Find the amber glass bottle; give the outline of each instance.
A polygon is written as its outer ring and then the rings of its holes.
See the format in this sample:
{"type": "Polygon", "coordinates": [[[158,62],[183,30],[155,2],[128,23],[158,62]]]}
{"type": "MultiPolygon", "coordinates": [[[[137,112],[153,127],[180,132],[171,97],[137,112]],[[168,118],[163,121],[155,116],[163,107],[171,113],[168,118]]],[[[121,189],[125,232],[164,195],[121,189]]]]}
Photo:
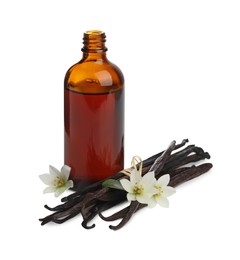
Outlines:
{"type": "Polygon", "coordinates": [[[83,56],[81,60],[67,71],[64,84],[64,124],[65,146],[65,164],[71,166],[71,172],[70,177],[78,187],[83,187],[89,184],[106,178],[123,169],[124,167],[124,79],[121,70],[107,59],[106,54],[107,49],[105,46],[106,37],[104,32],[95,30],[84,33],[82,53],[83,51],[83,56]]]}

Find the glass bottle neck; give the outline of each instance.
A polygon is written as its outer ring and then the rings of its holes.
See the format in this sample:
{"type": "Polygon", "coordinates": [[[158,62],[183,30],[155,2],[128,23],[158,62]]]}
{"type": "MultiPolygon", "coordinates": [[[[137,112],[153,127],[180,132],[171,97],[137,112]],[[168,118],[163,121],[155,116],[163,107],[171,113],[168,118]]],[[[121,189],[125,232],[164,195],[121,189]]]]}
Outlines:
{"type": "Polygon", "coordinates": [[[83,58],[85,61],[88,60],[105,60],[107,59],[106,54],[106,52],[99,52],[95,53],[87,52],[83,51],[83,58]]]}
{"type": "Polygon", "coordinates": [[[107,49],[105,45],[106,40],[106,36],[104,32],[96,30],[92,30],[84,33],[83,42],[83,49],[82,47],[83,57],[85,58],[90,57],[94,59],[102,59],[106,58],[106,53],[107,49]]]}

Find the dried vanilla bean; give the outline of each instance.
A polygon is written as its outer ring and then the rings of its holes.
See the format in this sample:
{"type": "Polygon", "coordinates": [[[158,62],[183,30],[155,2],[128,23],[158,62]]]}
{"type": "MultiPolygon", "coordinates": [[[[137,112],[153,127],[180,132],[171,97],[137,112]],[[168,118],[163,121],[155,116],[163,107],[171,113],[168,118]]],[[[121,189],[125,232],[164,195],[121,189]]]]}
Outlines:
{"type": "MultiPolygon", "coordinates": [[[[111,229],[116,230],[124,226],[130,219],[135,212],[146,206],[135,201],[130,203],[130,205],[108,217],[103,216],[102,212],[126,200],[126,191],[107,188],[102,186],[102,181],[90,185],[81,191],[76,191],[70,195],[62,199],[62,204],[52,208],[46,205],[44,206],[49,210],[55,212],[44,218],[40,219],[42,225],[43,225],[49,222],[53,222],[61,224],[79,214],[81,214],[83,218],[82,226],[88,229],[93,227],[96,225],[87,225],[94,217],[98,215],[105,221],[110,221],[118,219],[122,219],[118,225],[114,226],[110,226],[111,229]]],[[[170,181],[169,185],[174,187],[180,184],[196,177],[208,171],[212,166],[212,164],[208,163],[197,165],[193,164],[205,159],[209,159],[210,155],[201,148],[194,145],[190,145],[184,148],[184,147],[189,140],[185,139],[178,145],[174,140],[166,150],[150,157],[143,161],[143,168],[142,173],[143,175],[150,171],[154,170],[157,179],[164,174],[170,174],[170,181]],[[190,162],[193,166],[188,166],[190,162]]],[[[111,177],[111,179],[115,179],[128,178],[122,173],[118,173],[111,177]]]]}
{"type": "MultiPolygon", "coordinates": [[[[197,177],[206,172],[212,168],[212,164],[208,163],[206,163],[199,166],[193,166],[189,167],[181,168],[176,171],[173,171],[173,174],[169,173],[171,177],[170,181],[169,186],[175,187],[182,183],[197,177]]],[[[136,204],[134,210],[131,209],[131,205],[124,208],[110,216],[106,217],[104,216],[100,213],[99,215],[103,220],[108,221],[112,221],[117,220],[122,218],[122,220],[118,225],[114,226],[110,225],[110,229],[117,230],[127,223],[135,212],[147,206],[146,204],[140,204],[139,202],[133,201],[137,203],[136,204]]]]}
{"type": "Polygon", "coordinates": [[[109,228],[115,230],[117,230],[123,227],[130,219],[137,210],[140,204],[139,202],[135,201],[131,201],[130,206],[129,205],[128,210],[122,219],[120,223],[116,226],[110,225],[109,228]]]}

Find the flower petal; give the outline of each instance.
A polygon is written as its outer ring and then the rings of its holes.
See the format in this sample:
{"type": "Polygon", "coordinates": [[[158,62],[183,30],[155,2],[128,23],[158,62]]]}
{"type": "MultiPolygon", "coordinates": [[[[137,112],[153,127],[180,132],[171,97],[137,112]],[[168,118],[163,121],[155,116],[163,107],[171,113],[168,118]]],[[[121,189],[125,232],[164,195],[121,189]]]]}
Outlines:
{"type": "Polygon", "coordinates": [[[155,207],[157,203],[155,198],[153,195],[148,201],[148,206],[151,208],[155,207]]]}
{"type": "Polygon", "coordinates": [[[70,173],[71,169],[72,168],[66,165],[64,165],[61,169],[60,175],[63,180],[66,181],[68,180],[70,173]]]}
{"type": "Polygon", "coordinates": [[[141,193],[143,194],[137,194],[136,196],[136,200],[141,203],[144,204],[148,204],[149,199],[151,198],[151,194],[145,193],[141,193]]]}
{"type": "Polygon", "coordinates": [[[60,186],[62,187],[58,187],[55,191],[55,195],[54,193],[55,197],[61,196],[60,195],[64,192],[68,189],[68,188],[64,186],[60,186]]]}
{"type": "Polygon", "coordinates": [[[163,187],[162,188],[162,189],[164,196],[168,197],[169,196],[173,195],[176,191],[173,187],[167,186],[163,187]]]}
{"type": "Polygon", "coordinates": [[[155,196],[155,198],[158,204],[163,207],[168,208],[169,206],[169,202],[167,198],[163,196],[155,196]]]}
{"type": "Polygon", "coordinates": [[[136,198],[135,194],[132,193],[128,193],[127,196],[128,201],[135,201],[136,199],[136,198]]]}
{"type": "Polygon", "coordinates": [[[41,174],[43,175],[39,175],[39,177],[44,184],[49,185],[53,185],[54,179],[54,177],[52,175],[48,174],[41,174]]]}
{"type": "Polygon", "coordinates": [[[50,165],[49,164],[49,169],[50,175],[54,176],[55,177],[60,175],[59,169],[58,171],[55,167],[54,167],[50,165]]]}
{"type": "Polygon", "coordinates": [[[142,183],[146,183],[150,185],[154,185],[156,181],[155,175],[154,171],[150,171],[152,172],[149,172],[142,177],[141,182],[142,183]]]}
{"type": "Polygon", "coordinates": [[[72,180],[68,180],[65,185],[65,186],[67,189],[72,188],[73,188],[74,184],[72,180]]]}
{"type": "Polygon", "coordinates": [[[50,186],[48,187],[43,190],[44,195],[46,193],[51,193],[56,191],[56,187],[52,186],[50,186]]]}
{"type": "Polygon", "coordinates": [[[158,188],[157,190],[153,185],[149,186],[144,186],[144,188],[145,192],[149,194],[151,196],[155,194],[158,194],[159,192],[158,188]]]}
{"type": "Polygon", "coordinates": [[[139,182],[141,179],[141,177],[140,172],[134,169],[134,170],[131,171],[130,177],[130,181],[134,186],[134,184],[139,182]]]}
{"type": "Polygon", "coordinates": [[[165,186],[167,186],[170,180],[170,175],[168,174],[166,174],[162,176],[157,180],[157,184],[162,187],[165,186]]]}
{"type": "Polygon", "coordinates": [[[130,193],[134,192],[133,191],[133,187],[130,181],[126,179],[121,179],[120,182],[122,186],[124,189],[125,190],[130,193]]]}

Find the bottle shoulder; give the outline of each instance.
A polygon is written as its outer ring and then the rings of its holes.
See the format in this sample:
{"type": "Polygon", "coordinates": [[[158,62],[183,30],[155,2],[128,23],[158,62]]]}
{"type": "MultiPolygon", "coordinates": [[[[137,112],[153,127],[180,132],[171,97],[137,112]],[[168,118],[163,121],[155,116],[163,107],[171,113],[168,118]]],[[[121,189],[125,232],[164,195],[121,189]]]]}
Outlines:
{"type": "Polygon", "coordinates": [[[115,90],[118,90],[124,87],[124,77],[122,72],[118,66],[108,60],[82,60],[70,67],[66,74],[64,83],[64,87],[71,90],[78,92],[85,93],[98,93],[111,92],[115,90]]]}

